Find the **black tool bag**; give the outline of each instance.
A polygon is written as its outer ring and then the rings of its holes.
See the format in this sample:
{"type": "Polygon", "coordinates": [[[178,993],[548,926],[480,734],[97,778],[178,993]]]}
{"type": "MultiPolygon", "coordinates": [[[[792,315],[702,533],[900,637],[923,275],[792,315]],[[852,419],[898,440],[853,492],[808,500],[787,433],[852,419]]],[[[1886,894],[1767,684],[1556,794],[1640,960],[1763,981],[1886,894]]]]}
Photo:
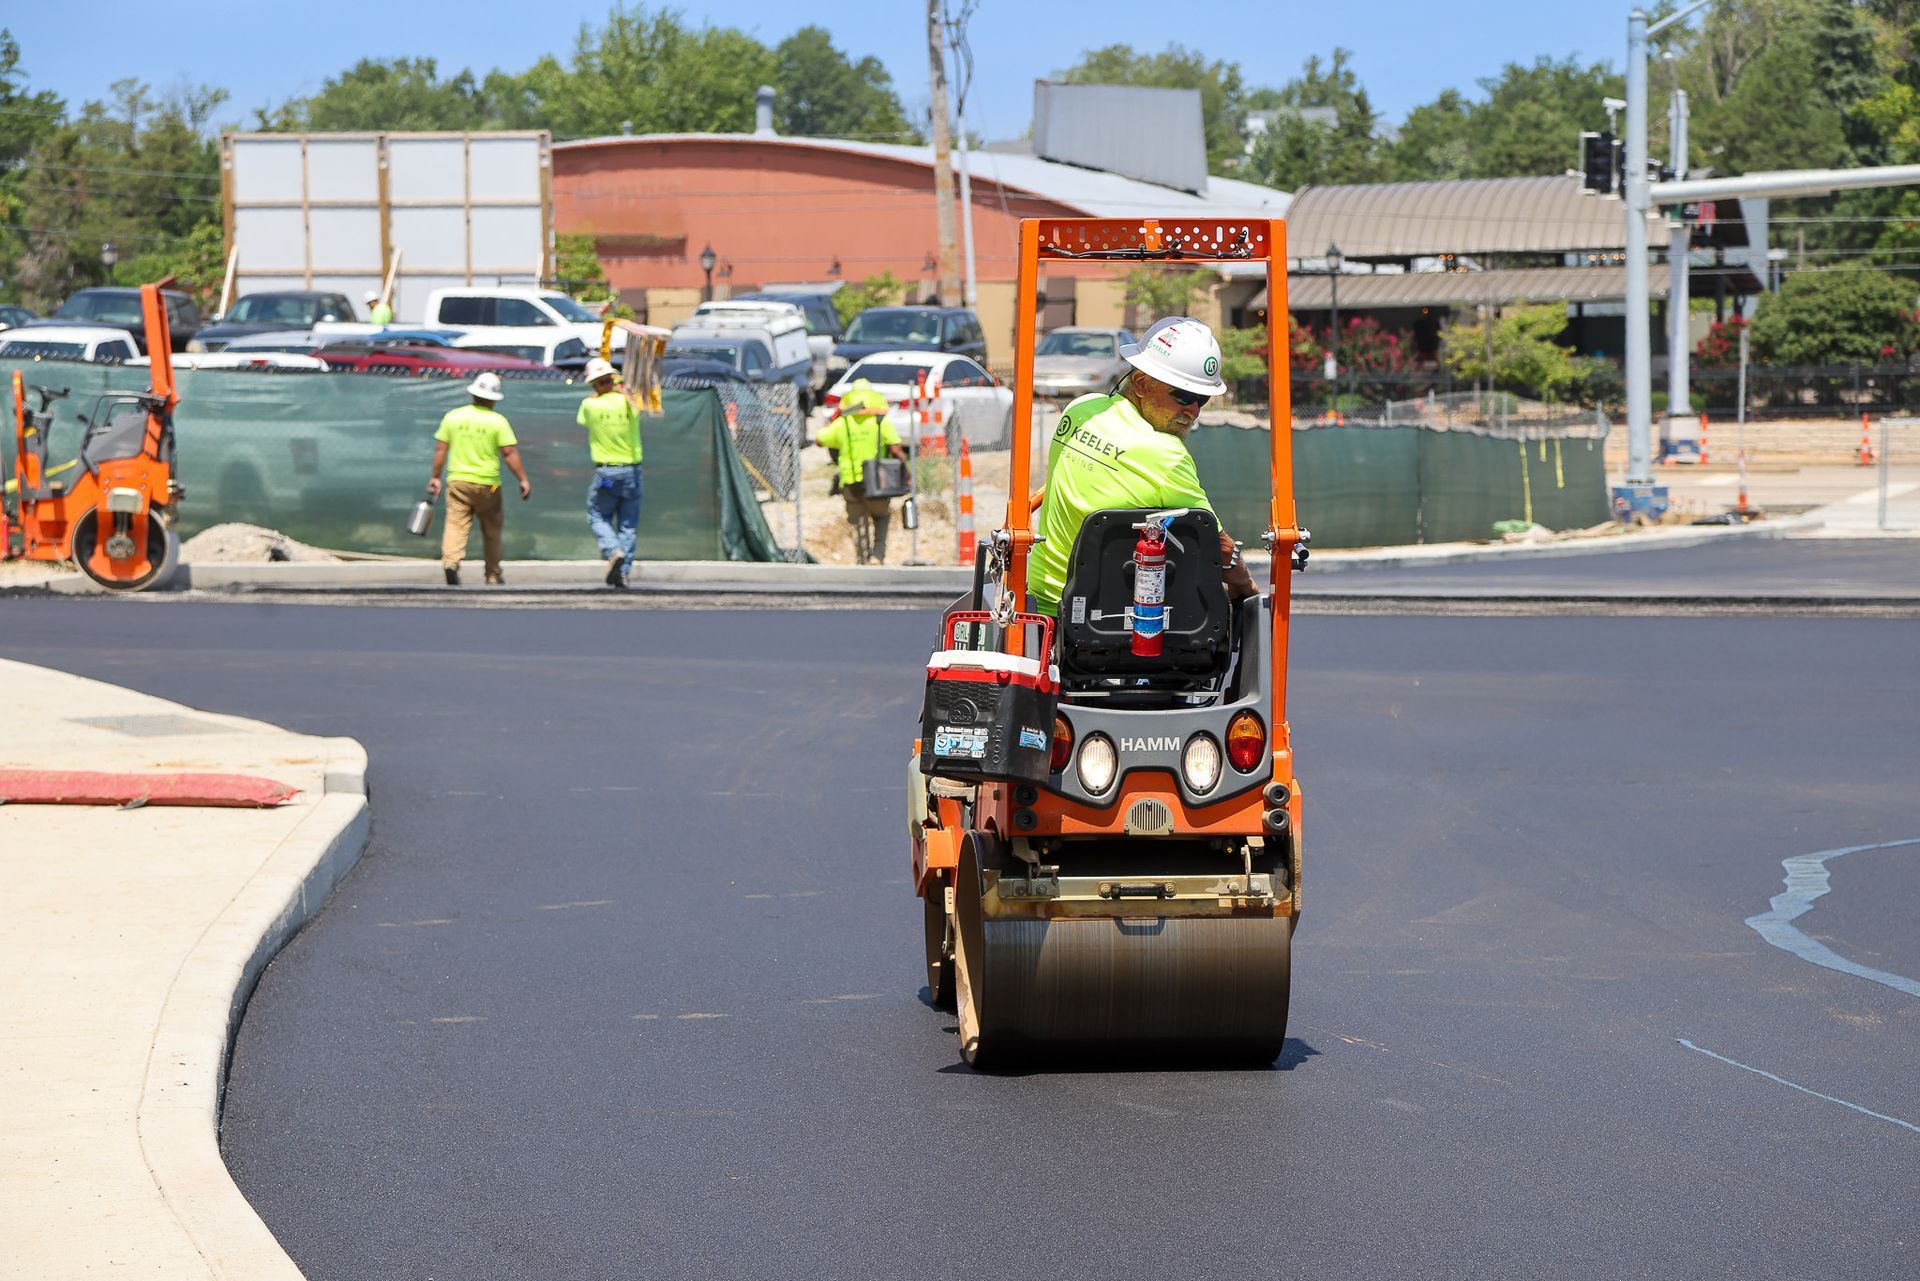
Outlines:
{"type": "Polygon", "coordinates": [[[865,460],[861,465],[863,496],[869,499],[889,499],[906,495],[911,488],[907,462],[889,458],[878,457],[865,460]]]}

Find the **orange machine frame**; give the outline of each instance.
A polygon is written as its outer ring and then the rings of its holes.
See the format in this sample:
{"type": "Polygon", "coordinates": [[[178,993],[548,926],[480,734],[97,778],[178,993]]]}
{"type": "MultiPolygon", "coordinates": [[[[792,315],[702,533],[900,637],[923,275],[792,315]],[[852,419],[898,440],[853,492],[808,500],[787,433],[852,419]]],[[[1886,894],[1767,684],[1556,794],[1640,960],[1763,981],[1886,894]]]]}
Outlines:
{"type": "Polygon", "coordinates": [[[16,407],[15,467],[23,558],[54,561],[72,558],[74,537],[81,518],[95,510],[95,540],[86,570],[100,582],[132,582],[154,569],[150,557],[161,550],[149,547],[147,514],[154,506],[166,510],[174,500],[171,467],[162,450],[167,420],[180,401],[170,360],[171,338],[161,289],[170,282],[142,285],[142,308],[150,360],[150,396],[161,402],[158,409],[149,408],[141,452],[133,457],[99,462],[96,472],[80,468],[65,493],[28,499],[45,481],[37,455],[28,448],[29,427],[24,377],[16,370],[11,383],[16,407]],[[120,558],[109,557],[107,495],[114,489],[132,489],[141,496],[130,520],[131,554],[120,558]]]}
{"type": "MultiPolygon", "coordinates": [[[[1010,553],[1005,586],[1019,602],[1027,590],[1027,563],[1034,539],[1030,513],[1040,505],[1045,490],[1032,490],[1032,394],[1039,265],[1042,259],[1144,263],[1265,262],[1268,276],[1267,339],[1272,495],[1265,540],[1271,548],[1271,724],[1268,728],[1274,779],[1289,784],[1288,815],[1294,842],[1301,841],[1301,794],[1291,768],[1290,734],[1286,713],[1288,642],[1294,550],[1303,542],[1295,506],[1287,332],[1286,226],[1282,219],[1023,219],[1017,281],[1013,436],[1005,527],[1010,553]]],[[[1017,831],[1012,824],[1015,785],[983,782],[978,789],[973,825],[1006,838],[1121,834],[1126,805],[1117,799],[1102,808],[1082,804],[1043,790],[1024,808],[1034,813],[1034,825],[1017,831]]],[[[1179,830],[1199,835],[1254,835],[1264,832],[1262,795],[1258,788],[1210,805],[1188,806],[1170,773],[1137,770],[1127,777],[1126,798],[1156,797],[1175,815],[1179,830]]],[[[935,792],[927,798],[938,825],[920,830],[914,844],[916,890],[925,894],[930,880],[957,867],[962,830],[961,801],[935,792]]],[[[1009,651],[1022,653],[1026,642],[1021,628],[1007,630],[1009,651]]]]}

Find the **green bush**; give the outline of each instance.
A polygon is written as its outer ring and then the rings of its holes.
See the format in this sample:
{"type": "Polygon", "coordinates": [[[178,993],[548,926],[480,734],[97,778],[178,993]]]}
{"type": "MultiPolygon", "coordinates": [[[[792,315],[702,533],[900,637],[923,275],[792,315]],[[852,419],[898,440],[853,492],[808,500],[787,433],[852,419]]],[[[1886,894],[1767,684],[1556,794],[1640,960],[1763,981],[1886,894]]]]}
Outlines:
{"type": "Polygon", "coordinates": [[[1779,292],[1763,296],[1751,325],[1751,343],[1756,359],[1791,366],[1904,362],[1920,350],[1920,313],[1915,310],[1915,285],[1869,267],[1847,269],[1798,272],[1788,277],[1779,292]]]}

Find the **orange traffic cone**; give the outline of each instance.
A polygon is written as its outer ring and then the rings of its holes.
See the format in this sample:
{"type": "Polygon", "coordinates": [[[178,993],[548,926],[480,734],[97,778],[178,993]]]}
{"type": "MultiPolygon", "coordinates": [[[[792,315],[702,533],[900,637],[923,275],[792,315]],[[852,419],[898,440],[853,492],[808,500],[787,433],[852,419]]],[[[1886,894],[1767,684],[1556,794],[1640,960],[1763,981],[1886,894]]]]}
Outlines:
{"type": "Polygon", "coordinates": [[[958,565],[971,565],[975,559],[976,543],[974,520],[972,464],[968,442],[963,438],[960,444],[958,475],[958,510],[957,517],[958,565]]]}
{"type": "Polygon", "coordinates": [[[1871,445],[1869,415],[1863,411],[1861,415],[1862,436],[1857,458],[1858,466],[1871,466],[1875,461],[1875,455],[1871,445]]]}
{"type": "Polygon", "coordinates": [[[1703,411],[1700,416],[1699,464],[1706,465],[1709,461],[1708,436],[1709,438],[1709,418],[1707,413],[1703,411]]]}

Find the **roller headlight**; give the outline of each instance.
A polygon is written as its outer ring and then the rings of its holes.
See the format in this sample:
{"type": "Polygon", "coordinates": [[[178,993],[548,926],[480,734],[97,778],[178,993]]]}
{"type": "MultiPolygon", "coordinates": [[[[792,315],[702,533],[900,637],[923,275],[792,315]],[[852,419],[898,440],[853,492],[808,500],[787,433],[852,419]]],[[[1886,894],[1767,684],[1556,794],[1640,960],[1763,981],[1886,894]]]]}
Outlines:
{"type": "Polygon", "coordinates": [[[1096,733],[1089,736],[1082,745],[1077,756],[1077,774],[1082,785],[1089,794],[1103,794],[1113,783],[1117,768],[1117,755],[1112,741],[1104,734],[1096,733]]]}
{"type": "Polygon", "coordinates": [[[1213,737],[1200,732],[1188,740],[1183,756],[1182,768],[1187,785],[1196,793],[1208,793],[1218,782],[1221,772],[1222,759],[1219,745],[1213,737]]]}

